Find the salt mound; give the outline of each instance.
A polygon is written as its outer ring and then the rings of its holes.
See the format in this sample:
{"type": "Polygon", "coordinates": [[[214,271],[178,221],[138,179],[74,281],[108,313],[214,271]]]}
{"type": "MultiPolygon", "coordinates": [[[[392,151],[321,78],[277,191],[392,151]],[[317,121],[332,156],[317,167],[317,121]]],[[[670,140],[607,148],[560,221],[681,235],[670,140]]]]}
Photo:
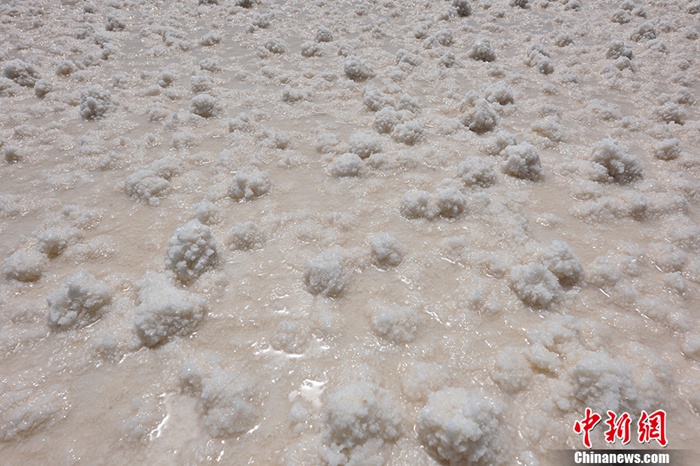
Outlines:
{"type": "Polygon", "coordinates": [[[331,168],[331,174],[336,177],[358,177],[362,175],[364,170],[364,165],[361,158],[356,153],[345,153],[334,158],[331,168]]]}
{"type": "Polygon", "coordinates": [[[482,188],[486,188],[492,185],[496,182],[496,174],[492,167],[491,163],[484,159],[479,157],[468,157],[458,166],[458,177],[463,181],[466,186],[477,186],[482,188]]]}
{"type": "Polygon", "coordinates": [[[235,225],[231,231],[228,240],[229,245],[234,249],[241,250],[261,249],[266,240],[266,236],[263,230],[255,223],[251,221],[246,221],[235,225]]]}
{"type": "Polygon", "coordinates": [[[389,392],[370,382],[358,382],[344,385],[329,397],[324,410],[324,417],[326,424],[324,436],[328,442],[337,445],[342,449],[350,449],[356,446],[361,445],[371,439],[381,439],[385,441],[392,441],[398,439],[402,432],[402,426],[403,416],[396,401],[389,392]]]}
{"type": "Polygon", "coordinates": [[[211,269],[218,263],[217,244],[215,239],[211,233],[211,229],[195,219],[178,228],[174,236],[168,241],[165,252],[165,267],[172,270],[179,279],[184,283],[192,282],[203,273],[211,269]]]}
{"type": "Polygon", "coordinates": [[[417,311],[410,307],[393,306],[380,309],[372,318],[372,328],[375,334],[387,340],[396,344],[410,343],[413,340],[418,329],[419,315],[417,311]]]}
{"type": "Polygon", "coordinates": [[[385,268],[398,266],[403,259],[404,254],[404,249],[394,237],[383,231],[369,238],[371,250],[372,260],[375,265],[380,268],[385,268]]]}
{"type": "Polygon", "coordinates": [[[434,217],[436,212],[436,209],[433,204],[430,193],[424,190],[412,189],[405,193],[401,200],[400,207],[400,211],[401,215],[408,219],[414,219],[423,218],[430,219],[434,217]]]}
{"type": "Polygon", "coordinates": [[[198,397],[199,401],[198,407],[202,414],[205,427],[212,437],[219,437],[243,434],[254,427],[259,414],[257,408],[252,402],[254,393],[250,385],[245,382],[246,377],[230,374],[217,367],[210,371],[205,371],[190,361],[184,365],[180,372],[180,380],[184,387],[198,397]]]}
{"type": "Polygon", "coordinates": [[[529,264],[513,267],[510,276],[510,287],[521,300],[526,304],[536,308],[546,308],[559,299],[561,295],[561,288],[557,277],[544,266],[536,263],[529,263],[529,264]]]}
{"type": "Polygon", "coordinates": [[[514,145],[510,145],[504,148],[502,152],[507,158],[501,167],[503,172],[511,176],[518,178],[534,181],[541,179],[543,171],[540,161],[539,155],[535,147],[526,142],[514,145]]]}
{"type": "Polygon", "coordinates": [[[149,274],[144,278],[135,283],[138,305],[135,310],[136,316],[134,323],[137,335],[144,345],[153,347],[163,343],[175,336],[187,336],[194,332],[208,310],[204,299],[197,295],[175,287],[165,277],[153,274],[149,274]]]}
{"type": "Polygon", "coordinates": [[[465,464],[484,465],[501,464],[505,461],[501,457],[503,449],[501,438],[502,430],[499,419],[504,409],[500,405],[474,390],[469,391],[462,388],[447,387],[431,394],[425,407],[419,412],[418,423],[418,434],[421,442],[438,461],[453,465],[461,465],[465,464]]]}
{"type": "Polygon", "coordinates": [[[7,278],[23,282],[33,282],[39,280],[42,274],[42,271],[46,262],[46,256],[40,252],[32,249],[19,249],[8,257],[3,266],[3,272],[7,278]]]}
{"type": "Polygon", "coordinates": [[[602,176],[598,177],[595,181],[602,181],[622,183],[629,183],[637,180],[642,177],[642,167],[641,162],[637,156],[632,155],[627,152],[627,148],[614,139],[609,138],[602,141],[593,151],[591,161],[603,167],[602,176]]]}
{"type": "Polygon", "coordinates": [[[190,106],[190,111],[196,115],[205,118],[210,118],[218,115],[221,110],[218,101],[212,96],[206,93],[202,93],[191,99],[190,106]]]}
{"type": "Polygon", "coordinates": [[[461,119],[462,124],[467,127],[472,131],[479,134],[493,130],[497,124],[497,115],[487,100],[479,97],[466,112],[464,116],[461,119]]]}
{"type": "Polygon", "coordinates": [[[88,325],[98,319],[102,310],[111,300],[110,288],[103,282],[98,280],[89,271],[81,270],[68,278],[62,287],[47,297],[47,301],[49,305],[48,315],[49,327],[60,330],[88,325]]]}
{"type": "Polygon", "coordinates": [[[110,94],[103,86],[96,84],[87,87],[81,92],[80,99],[80,115],[85,120],[96,120],[104,118],[106,114],[113,106],[113,102],[110,94]]]}
{"type": "Polygon", "coordinates": [[[604,412],[608,410],[618,412],[618,410],[629,411],[635,409],[638,396],[630,371],[619,361],[611,357],[604,350],[590,353],[581,358],[570,370],[574,393],[574,397],[584,405],[597,412],[604,412]]]}
{"type": "Polygon", "coordinates": [[[10,79],[21,86],[28,87],[33,87],[41,77],[40,73],[36,69],[33,65],[17,58],[16,60],[7,61],[3,67],[3,76],[10,79]]]}
{"type": "Polygon", "coordinates": [[[573,286],[581,283],[584,275],[583,267],[579,259],[575,255],[567,243],[560,240],[555,240],[543,251],[544,260],[544,264],[558,279],[563,286],[573,286]]]}
{"type": "Polygon", "coordinates": [[[304,282],[307,289],[311,294],[332,297],[339,295],[343,290],[346,285],[348,278],[344,263],[344,256],[340,248],[330,248],[321,253],[313,259],[306,262],[303,274],[304,282]]]}
{"type": "Polygon", "coordinates": [[[241,171],[236,173],[233,180],[229,186],[228,191],[229,196],[238,201],[247,200],[262,196],[268,192],[270,188],[270,183],[268,175],[266,172],[255,169],[248,173],[241,171]]]}

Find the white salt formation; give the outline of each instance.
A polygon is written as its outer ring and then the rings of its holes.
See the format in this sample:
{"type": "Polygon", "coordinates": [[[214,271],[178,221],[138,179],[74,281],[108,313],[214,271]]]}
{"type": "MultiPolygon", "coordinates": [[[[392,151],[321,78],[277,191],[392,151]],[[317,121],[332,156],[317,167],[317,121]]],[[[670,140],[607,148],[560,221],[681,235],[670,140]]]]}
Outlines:
{"type": "Polygon", "coordinates": [[[255,169],[248,173],[239,170],[234,176],[234,178],[228,188],[228,193],[231,198],[238,201],[249,200],[266,194],[270,188],[270,183],[268,175],[266,172],[255,169]]]}
{"type": "Polygon", "coordinates": [[[189,283],[197,279],[200,275],[216,266],[219,261],[217,249],[217,243],[209,227],[196,220],[191,220],[176,230],[175,234],[167,243],[165,250],[165,264],[166,268],[173,271],[178,279],[185,283],[189,283]]]}
{"type": "Polygon", "coordinates": [[[628,153],[626,148],[617,141],[610,139],[604,139],[592,152],[591,161],[603,168],[599,170],[600,175],[596,179],[596,181],[602,181],[622,183],[629,183],[641,178],[643,170],[639,158],[628,153]]]}
{"type": "Polygon", "coordinates": [[[343,454],[348,455],[352,458],[354,451],[374,440],[389,442],[397,440],[402,432],[403,414],[392,394],[372,382],[357,382],[344,385],[328,397],[324,411],[324,418],[325,424],[324,435],[326,442],[343,454]]]}
{"type": "Polygon", "coordinates": [[[381,232],[373,235],[369,238],[373,264],[380,268],[397,267],[402,261],[405,254],[405,248],[392,236],[385,232],[381,232]]]}
{"type": "Polygon", "coordinates": [[[94,84],[83,89],[80,95],[80,116],[85,120],[98,120],[104,118],[108,112],[113,108],[114,103],[109,92],[105,88],[98,84],[94,84]]]}
{"type": "Polygon", "coordinates": [[[137,291],[137,306],[135,310],[136,316],[134,320],[135,331],[142,344],[149,347],[153,347],[165,343],[170,339],[177,336],[188,336],[195,331],[207,312],[207,305],[205,300],[200,296],[175,287],[164,277],[156,275],[148,275],[134,283],[137,291]]]}
{"type": "Polygon", "coordinates": [[[213,437],[225,437],[242,434],[254,427],[259,414],[256,406],[252,403],[253,391],[245,379],[224,371],[216,366],[209,370],[190,360],[180,369],[180,380],[184,388],[198,398],[198,407],[203,416],[203,423],[208,433],[213,437]]]}
{"type": "Polygon", "coordinates": [[[34,282],[40,279],[46,262],[46,256],[40,252],[32,249],[18,249],[7,258],[3,266],[3,272],[6,278],[22,282],[34,282]]]}
{"type": "Polygon", "coordinates": [[[489,465],[505,463],[504,453],[503,430],[501,426],[502,406],[474,390],[469,391],[462,388],[447,387],[431,394],[426,405],[419,413],[417,426],[419,438],[430,454],[439,461],[452,465],[462,464],[489,465]]]}
{"type": "Polygon", "coordinates": [[[524,264],[513,268],[510,274],[510,286],[517,296],[526,304],[535,308],[546,308],[560,299],[561,295],[561,288],[556,276],[543,265],[535,263],[524,264]]]}
{"type": "Polygon", "coordinates": [[[103,308],[111,301],[111,294],[108,286],[86,270],[81,270],[68,278],[60,289],[49,295],[47,299],[49,305],[48,316],[49,327],[60,330],[84,326],[92,323],[99,318],[103,308]]]}
{"type": "Polygon", "coordinates": [[[321,253],[312,260],[306,261],[303,273],[303,280],[307,290],[313,295],[322,295],[328,297],[334,297],[339,295],[344,289],[348,280],[348,271],[346,270],[344,254],[339,248],[329,248],[321,253]]]}

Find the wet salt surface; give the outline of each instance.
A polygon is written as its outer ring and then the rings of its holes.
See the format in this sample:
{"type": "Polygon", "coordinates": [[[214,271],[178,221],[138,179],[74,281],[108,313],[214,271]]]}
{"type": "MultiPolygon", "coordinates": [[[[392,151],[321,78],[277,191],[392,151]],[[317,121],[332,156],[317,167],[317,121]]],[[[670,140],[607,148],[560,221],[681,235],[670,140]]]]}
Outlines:
{"type": "MultiPolygon", "coordinates": [[[[666,410],[669,448],[692,449],[698,436],[700,337],[697,330],[700,271],[699,157],[697,7],[693,2],[620,3],[560,2],[468,2],[454,2],[315,2],[144,2],[0,4],[1,49],[0,217],[2,393],[0,397],[0,457],[7,463],[48,460],[62,464],[103,462],[309,464],[552,464],[551,451],[583,446],[572,428],[586,410],[628,412],[635,423],[641,411],[666,410]]],[[[606,447],[601,424],[592,436],[593,447],[606,447]]]]}

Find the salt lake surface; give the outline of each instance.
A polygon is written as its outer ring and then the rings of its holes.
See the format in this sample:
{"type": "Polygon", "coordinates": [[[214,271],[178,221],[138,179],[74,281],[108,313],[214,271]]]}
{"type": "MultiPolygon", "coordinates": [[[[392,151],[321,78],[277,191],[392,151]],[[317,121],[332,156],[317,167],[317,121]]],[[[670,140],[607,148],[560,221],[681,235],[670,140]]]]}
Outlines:
{"type": "Polygon", "coordinates": [[[557,464],[554,451],[584,447],[574,428],[588,408],[604,417],[590,437],[594,448],[621,448],[604,440],[606,411],[631,416],[631,447],[660,448],[658,437],[638,443],[639,416],[665,411],[668,448],[693,450],[700,436],[700,208],[699,34],[700,2],[694,1],[293,1],[217,0],[129,1],[4,1],[0,2],[0,388],[0,461],[4,464],[330,464],[334,465],[557,464]]]}

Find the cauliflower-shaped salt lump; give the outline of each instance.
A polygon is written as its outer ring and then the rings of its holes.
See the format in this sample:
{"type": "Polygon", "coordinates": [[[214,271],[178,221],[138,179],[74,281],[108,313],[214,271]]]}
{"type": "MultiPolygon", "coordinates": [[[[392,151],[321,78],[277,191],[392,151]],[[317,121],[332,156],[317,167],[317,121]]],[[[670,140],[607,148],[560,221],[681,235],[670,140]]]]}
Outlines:
{"type": "Polygon", "coordinates": [[[584,274],[582,265],[580,261],[575,255],[567,243],[560,240],[554,240],[543,252],[544,265],[558,278],[561,285],[566,286],[574,286],[580,284],[583,279],[584,274]]]}
{"type": "Polygon", "coordinates": [[[452,465],[487,465],[502,464],[503,460],[500,456],[502,449],[500,418],[504,409],[499,404],[487,398],[478,391],[459,388],[447,387],[431,394],[425,407],[418,414],[418,434],[422,443],[428,450],[430,454],[441,462],[452,465]]]}
{"type": "Polygon", "coordinates": [[[112,108],[113,104],[110,93],[103,87],[100,85],[96,84],[87,87],[81,92],[80,99],[80,115],[85,120],[95,120],[104,118],[107,112],[112,108]]]}
{"type": "Polygon", "coordinates": [[[111,300],[110,288],[103,282],[98,280],[89,271],[81,270],[68,278],[62,287],[47,297],[47,301],[49,305],[48,318],[49,326],[60,330],[84,326],[93,322],[99,318],[100,312],[111,300]]]}
{"type": "Polygon", "coordinates": [[[391,132],[391,137],[396,141],[408,145],[414,145],[418,143],[423,139],[424,133],[423,127],[417,120],[412,120],[405,122],[396,124],[391,132]]]}
{"type": "Polygon", "coordinates": [[[497,124],[497,115],[487,100],[482,98],[478,98],[461,119],[462,124],[467,127],[472,131],[478,134],[484,133],[493,130],[497,124]]]}
{"type": "Polygon", "coordinates": [[[616,40],[611,41],[608,47],[608,51],[606,53],[606,58],[610,59],[615,60],[621,57],[625,57],[629,59],[633,59],[633,50],[631,46],[627,44],[622,40],[616,40]]]}
{"type": "Polygon", "coordinates": [[[255,223],[251,221],[244,222],[234,226],[229,235],[228,242],[231,247],[238,250],[249,250],[262,248],[266,240],[266,236],[263,230],[255,223]]]}
{"type": "Polygon", "coordinates": [[[46,262],[46,256],[40,252],[32,249],[19,249],[8,257],[3,266],[3,272],[7,278],[23,282],[33,282],[39,280],[42,274],[43,268],[46,262]]]}
{"type": "Polygon", "coordinates": [[[499,81],[486,89],[486,100],[491,103],[496,103],[503,106],[514,103],[515,101],[511,90],[503,81],[499,81]]]}
{"type": "Polygon", "coordinates": [[[500,353],[496,359],[493,372],[491,375],[492,380],[504,391],[508,393],[516,393],[521,391],[527,387],[532,377],[532,373],[529,363],[523,355],[516,351],[508,350],[500,353]]]}
{"type": "Polygon", "coordinates": [[[638,393],[628,370],[620,361],[616,360],[603,351],[589,353],[580,359],[570,370],[570,374],[573,386],[574,397],[581,402],[583,406],[589,407],[594,411],[604,412],[608,409],[615,412],[635,409],[638,397],[638,393]]]}
{"type": "Polygon", "coordinates": [[[468,0],[453,0],[453,5],[459,17],[469,17],[472,13],[472,8],[468,0]]]}
{"type": "Polygon", "coordinates": [[[534,146],[526,142],[508,146],[502,151],[506,158],[501,167],[502,171],[507,174],[514,177],[534,181],[541,179],[543,172],[538,152],[534,146]]]}
{"type": "Polygon", "coordinates": [[[391,342],[398,344],[408,343],[412,341],[415,337],[419,322],[419,315],[417,311],[410,307],[394,305],[390,307],[380,309],[372,318],[372,330],[379,336],[391,342]]]}
{"type": "Polygon", "coordinates": [[[370,382],[358,382],[345,385],[328,397],[324,412],[324,417],[326,424],[324,435],[328,443],[338,446],[342,449],[349,449],[374,439],[380,439],[386,441],[394,441],[402,434],[403,415],[396,401],[389,392],[370,382]]]}
{"type": "Polygon", "coordinates": [[[556,276],[541,264],[533,263],[529,264],[513,267],[510,274],[510,287],[524,304],[537,308],[546,308],[559,299],[561,295],[561,287],[556,276]]]}
{"type": "Polygon", "coordinates": [[[364,166],[361,157],[354,153],[345,153],[334,158],[331,168],[332,175],[338,177],[356,177],[361,176],[364,170],[364,166]]]}
{"type": "Polygon", "coordinates": [[[246,382],[247,377],[242,377],[238,371],[232,374],[224,371],[219,367],[214,367],[211,371],[207,371],[194,363],[190,361],[183,366],[180,372],[180,380],[184,388],[191,392],[199,398],[199,408],[202,414],[205,427],[212,437],[222,437],[242,434],[253,428],[259,415],[258,408],[253,404],[256,394],[250,383],[246,382]]]}
{"type": "Polygon", "coordinates": [[[125,190],[126,194],[135,199],[146,202],[152,206],[156,206],[160,204],[160,198],[165,196],[170,189],[170,185],[169,181],[159,175],[155,170],[149,169],[142,169],[128,176],[125,180],[125,190]]]}
{"type": "Polygon", "coordinates": [[[202,93],[191,99],[190,106],[190,111],[199,116],[205,118],[217,116],[220,110],[217,100],[209,94],[202,93]]]}
{"type": "Polygon", "coordinates": [[[458,166],[458,177],[463,181],[466,186],[478,186],[484,188],[486,188],[492,185],[496,182],[496,174],[491,165],[488,161],[480,157],[473,156],[466,159],[458,166]]]}
{"type": "Polygon", "coordinates": [[[401,200],[400,207],[400,211],[401,215],[408,219],[413,219],[424,218],[429,219],[434,217],[435,213],[435,208],[432,202],[430,193],[424,190],[412,189],[405,193],[401,200]]]}
{"type": "Polygon", "coordinates": [[[52,227],[45,230],[37,236],[38,248],[42,253],[46,254],[50,259],[58,256],[74,241],[80,236],[80,232],[77,228],[71,227],[59,228],[61,227],[52,227]]]}
{"type": "Polygon", "coordinates": [[[349,140],[350,152],[356,154],[363,159],[367,158],[373,154],[382,152],[381,140],[373,134],[364,132],[357,132],[350,135],[349,140]]]}
{"type": "Polygon", "coordinates": [[[436,196],[436,200],[437,210],[440,216],[447,218],[456,218],[462,215],[466,210],[466,199],[459,189],[453,186],[438,189],[436,196]]]}
{"type": "Polygon", "coordinates": [[[144,345],[151,347],[164,343],[169,339],[175,336],[187,336],[194,332],[204,317],[207,311],[206,301],[200,296],[175,287],[164,276],[148,275],[146,277],[136,282],[137,298],[138,305],[135,310],[136,316],[134,322],[136,334],[144,345]]]}
{"type": "Polygon", "coordinates": [[[615,140],[609,138],[604,140],[594,149],[591,157],[591,161],[602,166],[605,170],[606,174],[600,181],[615,182],[623,184],[635,181],[642,177],[642,167],[640,159],[636,156],[632,155],[627,152],[627,148],[615,140]]]}
{"type": "Polygon", "coordinates": [[[393,107],[386,106],[378,111],[375,116],[375,120],[373,126],[376,131],[381,134],[391,133],[394,128],[400,123],[400,115],[393,107]]]}
{"type": "Polygon", "coordinates": [[[249,200],[253,198],[259,197],[267,193],[270,188],[270,183],[268,173],[254,169],[249,174],[242,171],[237,172],[228,188],[228,192],[229,196],[238,201],[249,200]]]}
{"type": "Polygon", "coordinates": [[[218,262],[217,244],[209,227],[194,219],[185,224],[177,229],[175,235],[168,241],[165,252],[165,267],[172,270],[183,283],[191,283],[203,273],[213,268],[218,262]]]}
{"type": "Polygon", "coordinates": [[[489,40],[485,38],[477,38],[472,47],[469,53],[469,57],[473,59],[486,62],[490,62],[496,60],[496,55],[493,49],[489,40]]]}
{"type": "Polygon", "coordinates": [[[373,71],[362,61],[355,56],[351,55],[345,59],[344,66],[344,72],[348,78],[356,82],[362,82],[374,77],[373,71]]]}
{"type": "Polygon", "coordinates": [[[321,253],[310,261],[306,261],[303,273],[304,284],[309,292],[314,295],[322,295],[328,297],[334,297],[339,295],[347,284],[348,276],[345,266],[344,256],[342,252],[339,248],[329,248],[321,253]]]}
{"type": "Polygon", "coordinates": [[[649,22],[644,22],[632,33],[630,37],[633,41],[637,42],[641,42],[656,39],[657,35],[656,29],[653,23],[649,22]]]}
{"type": "Polygon", "coordinates": [[[33,87],[38,80],[41,79],[41,75],[32,64],[23,61],[22,59],[7,61],[3,67],[3,76],[12,80],[21,86],[28,87],[33,87]]]}
{"type": "Polygon", "coordinates": [[[678,158],[681,154],[681,141],[675,138],[671,138],[669,139],[665,139],[654,144],[653,149],[653,153],[655,157],[661,160],[672,160],[678,158]]]}
{"type": "Polygon", "coordinates": [[[504,149],[508,146],[518,144],[516,139],[511,133],[502,130],[497,132],[496,135],[491,138],[487,139],[482,147],[483,152],[489,155],[497,155],[501,154],[504,149]]]}
{"type": "Polygon", "coordinates": [[[315,37],[316,42],[329,42],[333,41],[333,35],[331,30],[326,27],[322,25],[318,27],[315,37]]]}
{"type": "Polygon", "coordinates": [[[373,264],[374,263],[377,267],[383,268],[394,267],[399,265],[403,259],[404,255],[404,249],[394,237],[385,232],[381,232],[375,235],[374,235],[369,238],[373,264]]]}

